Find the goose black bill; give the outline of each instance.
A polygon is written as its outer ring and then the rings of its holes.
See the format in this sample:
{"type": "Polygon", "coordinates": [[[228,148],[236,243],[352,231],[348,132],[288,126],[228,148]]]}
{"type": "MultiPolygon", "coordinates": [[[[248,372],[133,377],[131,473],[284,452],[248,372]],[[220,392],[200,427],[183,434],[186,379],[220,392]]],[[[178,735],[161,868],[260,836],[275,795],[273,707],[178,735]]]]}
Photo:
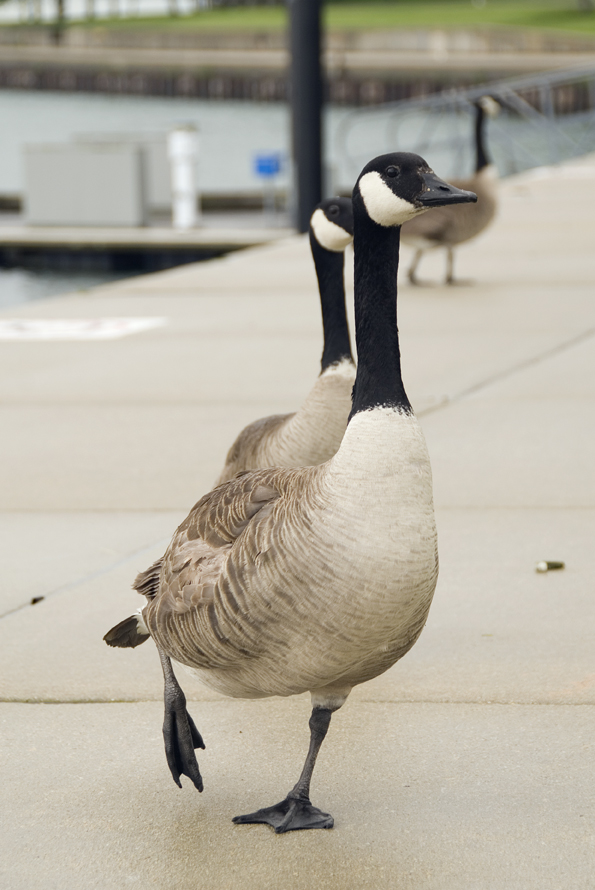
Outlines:
{"type": "Polygon", "coordinates": [[[433,173],[422,173],[423,189],[418,198],[418,203],[425,207],[442,206],[454,204],[469,203],[477,203],[477,195],[473,192],[460,189],[444,181],[433,173]]]}

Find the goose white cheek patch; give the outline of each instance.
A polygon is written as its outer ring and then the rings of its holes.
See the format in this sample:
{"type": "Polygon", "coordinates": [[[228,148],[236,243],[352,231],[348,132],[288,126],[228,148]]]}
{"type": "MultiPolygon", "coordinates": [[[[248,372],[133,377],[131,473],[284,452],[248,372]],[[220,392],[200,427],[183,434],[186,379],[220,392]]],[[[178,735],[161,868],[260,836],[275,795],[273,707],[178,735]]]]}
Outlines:
{"type": "Polygon", "coordinates": [[[359,179],[359,189],[363,199],[366,210],[371,219],[378,224],[385,227],[401,225],[421,212],[424,208],[416,207],[410,202],[394,194],[392,190],[386,185],[378,172],[372,170],[359,179]]]}
{"type": "Polygon", "coordinates": [[[330,251],[337,252],[342,252],[352,240],[352,236],[341,227],[328,220],[323,211],[319,208],[313,214],[311,220],[311,226],[317,241],[324,248],[330,251]]]}

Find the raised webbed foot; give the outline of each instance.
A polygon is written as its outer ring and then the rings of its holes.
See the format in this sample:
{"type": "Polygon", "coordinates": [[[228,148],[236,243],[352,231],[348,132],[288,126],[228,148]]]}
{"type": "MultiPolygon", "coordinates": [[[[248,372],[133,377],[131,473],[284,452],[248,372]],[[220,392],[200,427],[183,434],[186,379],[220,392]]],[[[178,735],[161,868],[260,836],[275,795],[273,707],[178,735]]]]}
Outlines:
{"type": "Polygon", "coordinates": [[[199,748],[204,749],[205,745],[201,736],[186,708],[186,700],[182,690],[178,687],[179,692],[173,693],[166,689],[165,702],[165,712],[163,728],[163,733],[167,762],[175,783],[181,788],[180,775],[186,775],[191,780],[199,792],[203,792],[203,783],[194,749],[199,748]]]}
{"type": "Polygon", "coordinates": [[[274,828],[276,834],[294,830],[315,829],[333,829],[334,821],[332,816],[313,806],[310,801],[300,798],[294,798],[289,796],[274,806],[263,808],[253,813],[235,817],[232,821],[236,824],[247,824],[262,823],[267,824],[274,828]]]}

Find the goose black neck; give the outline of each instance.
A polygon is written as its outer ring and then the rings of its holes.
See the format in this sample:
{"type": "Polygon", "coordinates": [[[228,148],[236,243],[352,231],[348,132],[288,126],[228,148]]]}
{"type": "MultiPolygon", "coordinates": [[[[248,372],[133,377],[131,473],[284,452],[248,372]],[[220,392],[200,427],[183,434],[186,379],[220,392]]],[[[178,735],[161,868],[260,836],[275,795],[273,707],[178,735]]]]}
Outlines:
{"type": "Polygon", "coordinates": [[[361,196],[354,194],[355,306],[356,337],[358,361],[356,378],[353,393],[351,417],[362,411],[383,406],[412,412],[402,381],[397,318],[397,275],[399,259],[400,228],[378,226],[367,215],[361,196]]]}
{"type": "Polygon", "coordinates": [[[476,141],[476,172],[478,173],[491,163],[486,151],[485,140],[485,111],[479,103],[476,107],[475,133],[476,141]]]}
{"type": "Polygon", "coordinates": [[[321,246],[311,232],[310,241],[319,287],[322,314],[324,343],[321,364],[322,372],[332,365],[343,360],[352,360],[349,332],[345,303],[344,278],[344,253],[330,251],[321,246]]]}

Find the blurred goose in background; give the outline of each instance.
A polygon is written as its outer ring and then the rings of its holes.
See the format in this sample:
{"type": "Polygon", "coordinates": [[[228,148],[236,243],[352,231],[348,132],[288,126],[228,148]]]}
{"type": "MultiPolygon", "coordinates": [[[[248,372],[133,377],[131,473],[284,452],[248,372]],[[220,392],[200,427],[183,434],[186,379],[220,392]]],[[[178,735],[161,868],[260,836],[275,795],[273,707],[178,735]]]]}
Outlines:
{"type": "Polygon", "coordinates": [[[421,285],[416,273],[421,257],[426,250],[443,247],[447,250],[447,264],[446,283],[451,285],[456,283],[453,266],[454,258],[453,248],[472,239],[483,231],[494,218],[497,208],[497,170],[490,160],[486,148],[485,129],[486,117],[495,117],[500,109],[498,102],[488,95],[475,102],[475,132],[476,162],[474,175],[464,179],[453,179],[452,183],[461,189],[470,190],[477,194],[477,203],[458,207],[442,207],[415,218],[404,224],[401,237],[403,242],[417,248],[408,275],[410,282],[415,285],[421,285]]]}
{"type": "Polygon", "coordinates": [[[168,764],[176,784],[185,773],[200,792],[203,784],[194,750],[205,745],[186,708],[186,700],[172,671],[171,658],[188,667],[209,687],[234,698],[258,698],[311,692],[310,745],[300,779],[281,802],[234,819],[235,823],[267,823],[278,833],[299,829],[333,827],[333,816],[311,805],[310,783],[316,759],[334,712],[343,705],[353,687],[387,670],[411,648],[424,626],[436,584],[438,567],[430,465],[425,442],[402,383],[396,307],[400,225],[430,207],[475,201],[475,195],[443,183],[417,154],[395,153],[375,158],[361,172],[353,194],[355,242],[355,308],[358,367],[348,425],[336,455],[320,466],[267,469],[246,473],[214,489],[199,501],[175,533],[166,555],[138,577],[134,586],[148,598],[144,610],[117,627],[128,625],[127,638],[116,629],[105,636],[110,645],[134,646],[153,636],[161,658],[165,679],[165,745],[168,764]]]}
{"type": "Polygon", "coordinates": [[[351,392],[355,378],[355,367],[352,356],[345,303],[344,278],[344,251],[353,239],[353,216],[350,198],[336,197],[320,202],[310,219],[309,238],[317,275],[321,303],[324,341],[320,375],[300,409],[296,413],[270,416],[253,422],[241,432],[228,452],[225,465],[216,484],[229,480],[240,472],[271,466],[312,466],[328,460],[337,450],[344,433],[351,405],[351,392]]]}

